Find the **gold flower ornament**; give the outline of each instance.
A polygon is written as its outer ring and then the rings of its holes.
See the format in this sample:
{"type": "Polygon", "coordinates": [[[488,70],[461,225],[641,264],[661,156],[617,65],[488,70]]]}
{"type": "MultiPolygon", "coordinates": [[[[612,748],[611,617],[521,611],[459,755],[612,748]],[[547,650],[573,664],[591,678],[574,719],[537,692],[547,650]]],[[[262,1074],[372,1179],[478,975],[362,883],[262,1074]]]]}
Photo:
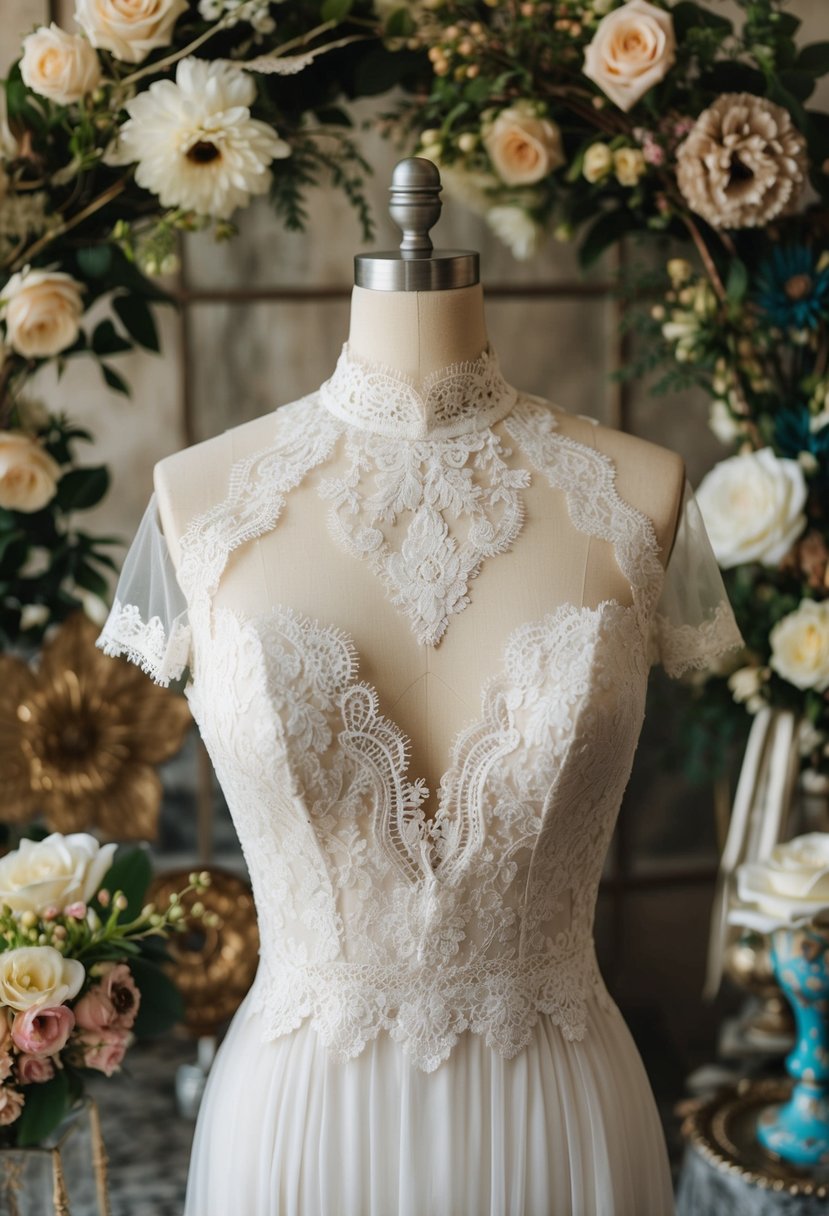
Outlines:
{"type": "Polygon", "coordinates": [[[99,628],[81,612],[69,618],[43,647],[37,671],[18,658],[0,655],[0,768],[4,783],[0,819],[18,824],[41,814],[50,829],[66,833],[95,827],[110,839],[150,839],[156,834],[162,789],[154,767],[172,756],[181,746],[192,720],[185,699],[155,685],[134,666],[105,656],[94,646],[99,628]]]}

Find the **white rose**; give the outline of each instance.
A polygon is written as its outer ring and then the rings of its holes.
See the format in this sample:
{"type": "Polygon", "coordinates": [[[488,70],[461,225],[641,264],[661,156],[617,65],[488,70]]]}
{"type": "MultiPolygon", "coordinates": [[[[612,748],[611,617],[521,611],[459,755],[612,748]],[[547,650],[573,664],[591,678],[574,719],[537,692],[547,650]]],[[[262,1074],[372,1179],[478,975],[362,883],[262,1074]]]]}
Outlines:
{"type": "Polygon", "coordinates": [[[750,924],[768,918],[766,929],[773,927],[773,923],[790,924],[811,919],[829,908],[829,833],[810,833],[775,846],[765,861],[742,864],[737,871],[737,887],[739,899],[745,904],[754,905],[761,917],[752,917],[741,910],[733,916],[734,921],[750,924]]]}
{"type": "Polygon", "coordinates": [[[768,679],[769,673],[767,668],[752,666],[748,666],[739,669],[731,674],[727,682],[735,701],[739,703],[748,702],[762,693],[763,686],[768,679]]]}
{"type": "Polygon", "coordinates": [[[500,113],[483,137],[485,147],[496,171],[505,184],[513,186],[534,184],[564,164],[565,160],[560,129],[552,120],[538,117],[519,103],[500,113]]]}
{"type": "Polygon", "coordinates": [[[80,319],[83,309],[80,284],[69,275],[61,272],[33,270],[25,270],[12,276],[0,294],[0,303],[5,321],[7,341],[14,350],[25,357],[44,358],[52,357],[73,344],[78,336],[80,319]]]}
{"type": "Polygon", "coordinates": [[[79,960],[65,958],[52,946],[33,946],[14,949],[0,954],[0,1003],[18,1011],[24,1011],[34,1006],[54,1008],[77,996],[85,978],[85,968],[79,960]]]}
{"type": "Polygon", "coordinates": [[[30,513],[40,510],[48,504],[55,495],[57,482],[61,474],[60,468],[34,437],[21,432],[0,432],[0,508],[30,513]]]}
{"type": "Polygon", "coordinates": [[[488,224],[497,237],[504,242],[518,260],[525,260],[531,257],[539,250],[543,237],[543,230],[521,206],[501,205],[490,209],[486,214],[488,224]]]}
{"type": "Polygon", "coordinates": [[[53,22],[49,28],[42,27],[22,40],[23,53],[20,65],[21,76],[26,86],[35,92],[61,105],[77,102],[96,88],[102,76],[97,53],[85,38],[65,32],[53,22]]]}
{"type": "Polygon", "coordinates": [[[39,842],[23,839],[18,849],[0,858],[0,904],[6,904],[16,912],[31,911],[39,915],[50,906],[60,909],[74,902],[86,903],[94,896],[111,865],[116,844],[107,844],[101,847],[95,837],[86,833],[63,834],[53,833],[39,842]]]}
{"type": "Polygon", "coordinates": [[[769,447],[757,451],[735,456],[719,463],[704,478],[697,492],[697,499],[714,552],[721,567],[729,568],[745,562],[759,561],[768,566],[777,565],[804,529],[806,521],[803,509],[807,496],[807,489],[803,473],[796,461],[777,458],[769,447]]]}
{"type": "Polygon", "coordinates": [[[602,142],[597,142],[590,145],[585,153],[583,163],[583,175],[588,182],[594,184],[609,174],[613,167],[613,154],[609,146],[602,142]]]}
{"type": "Polygon", "coordinates": [[[613,159],[616,178],[620,185],[627,187],[634,187],[646,171],[647,166],[642,149],[625,147],[617,150],[614,154],[613,159]]]}
{"type": "Polygon", "coordinates": [[[172,39],[174,25],[178,18],[188,7],[187,0],[76,0],[75,18],[86,34],[92,46],[110,51],[117,59],[130,63],[140,63],[153,49],[169,45],[172,39]]]}
{"type": "Polygon", "coordinates": [[[665,76],[675,59],[675,38],[672,18],[668,12],[643,0],[629,0],[626,5],[607,14],[602,20],[585,52],[584,73],[622,110],[627,111],[647,92],[665,76]]]}
{"type": "Polygon", "coordinates": [[[770,665],[778,674],[801,690],[813,688],[822,693],[829,687],[829,601],[819,602],[805,598],[796,610],[784,617],[775,625],[770,634],[772,653],[770,665]]]}

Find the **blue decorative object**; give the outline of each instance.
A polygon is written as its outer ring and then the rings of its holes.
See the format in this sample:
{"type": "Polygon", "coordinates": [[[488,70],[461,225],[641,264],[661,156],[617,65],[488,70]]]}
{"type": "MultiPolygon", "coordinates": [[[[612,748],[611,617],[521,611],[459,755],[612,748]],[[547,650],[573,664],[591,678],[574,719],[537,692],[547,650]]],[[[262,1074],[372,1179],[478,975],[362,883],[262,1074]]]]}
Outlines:
{"type": "Polygon", "coordinates": [[[829,928],[812,925],[799,928],[777,928],[772,933],[772,958],[776,976],[794,1010],[797,1030],[796,1046],[786,1059],[786,1068],[795,1083],[790,1100],[782,1105],[768,1107],[758,1120],[757,1136],[764,1148],[794,1165],[807,1168],[829,1166],[829,928]]]}

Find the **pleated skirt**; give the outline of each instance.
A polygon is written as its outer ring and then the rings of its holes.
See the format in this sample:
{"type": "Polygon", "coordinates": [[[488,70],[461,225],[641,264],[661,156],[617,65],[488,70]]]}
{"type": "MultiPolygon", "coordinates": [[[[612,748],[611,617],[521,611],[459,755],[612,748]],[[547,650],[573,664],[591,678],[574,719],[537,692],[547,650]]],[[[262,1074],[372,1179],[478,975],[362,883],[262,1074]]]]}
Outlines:
{"type": "Polygon", "coordinates": [[[238,1011],[216,1055],[199,1113],[190,1163],[184,1216],[670,1216],[674,1211],[669,1165],[662,1128],[644,1067],[625,1022],[615,1005],[608,1012],[592,1003],[586,1036],[581,1043],[567,1042],[546,1014],[540,1017],[531,1043],[512,1059],[504,1059],[475,1034],[465,1033],[439,1068],[428,1074],[410,1065],[403,1047],[383,1032],[356,1057],[345,1062],[326,1049],[307,1020],[294,1032],[262,1044],[258,1015],[248,1015],[249,994],[238,1011]]]}

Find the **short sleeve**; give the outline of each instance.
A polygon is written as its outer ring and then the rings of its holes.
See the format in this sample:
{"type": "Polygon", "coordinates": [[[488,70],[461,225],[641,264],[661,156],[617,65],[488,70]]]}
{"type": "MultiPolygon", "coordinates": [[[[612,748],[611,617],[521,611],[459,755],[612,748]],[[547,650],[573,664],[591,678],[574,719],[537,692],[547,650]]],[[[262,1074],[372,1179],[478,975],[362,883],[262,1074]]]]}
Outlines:
{"type": "Polygon", "coordinates": [[[190,633],[186,599],[177,580],[174,567],[158,518],[156,499],[153,494],[125,559],[117,585],[113,604],[96,645],[111,657],[123,656],[140,667],[157,683],[164,686],[181,677],[190,662],[190,633]]]}
{"type": "Polygon", "coordinates": [[[661,664],[669,676],[677,677],[689,670],[710,668],[724,655],[744,645],[703,521],[701,513],[690,484],[686,481],[674,545],[666,569],[661,596],[656,606],[651,633],[651,660],[661,664]]]}

